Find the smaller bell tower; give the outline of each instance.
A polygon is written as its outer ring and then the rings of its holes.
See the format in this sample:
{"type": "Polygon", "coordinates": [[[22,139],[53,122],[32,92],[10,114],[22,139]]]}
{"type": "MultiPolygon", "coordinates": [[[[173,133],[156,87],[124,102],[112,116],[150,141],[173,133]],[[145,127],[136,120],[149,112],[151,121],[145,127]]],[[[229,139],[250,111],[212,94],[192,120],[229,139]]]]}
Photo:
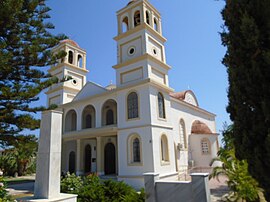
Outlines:
{"type": "Polygon", "coordinates": [[[59,42],[61,43],[52,50],[55,53],[60,51],[64,51],[68,54],[64,58],[58,61],[58,63],[51,67],[48,71],[52,76],[56,76],[60,80],[66,77],[72,77],[72,79],[65,82],[58,83],[51,86],[46,93],[47,95],[47,105],[49,106],[53,104],[57,104],[58,105],[67,103],[72,101],[73,99],[86,83],[86,76],[88,72],[86,68],[86,51],[79,47],[77,43],[69,39],[59,42]]]}
{"type": "Polygon", "coordinates": [[[162,27],[161,16],[158,10],[147,0],[131,0],[125,7],[117,12],[118,30],[118,35],[114,38],[117,43],[117,48],[118,52],[117,59],[117,64],[112,68],[116,69],[116,74],[117,86],[121,86],[130,83],[134,83],[140,80],[150,79],[163,85],[169,87],[168,72],[170,66],[166,64],[165,46],[166,38],[163,37],[162,32],[162,27]]]}

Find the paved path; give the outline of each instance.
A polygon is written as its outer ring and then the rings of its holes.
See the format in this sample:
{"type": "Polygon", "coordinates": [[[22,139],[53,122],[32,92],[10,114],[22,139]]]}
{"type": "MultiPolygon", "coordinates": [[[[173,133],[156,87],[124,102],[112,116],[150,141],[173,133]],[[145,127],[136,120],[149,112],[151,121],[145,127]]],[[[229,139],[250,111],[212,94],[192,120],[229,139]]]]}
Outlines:
{"type": "MultiPolygon", "coordinates": [[[[10,195],[17,195],[33,193],[34,191],[34,181],[27,182],[23,182],[23,183],[18,181],[18,183],[14,183],[10,185],[8,185],[7,190],[8,191],[10,195]]],[[[34,175],[32,176],[28,176],[18,177],[25,180],[35,180],[35,176],[34,175]]]]}
{"type": "Polygon", "coordinates": [[[224,195],[228,194],[229,190],[226,183],[227,178],[224,176],[220,176],[219,178],[219,182],[217,179],[211,179],[209,182],[209,187],[210,189],[212,202],[218,202],[227,201],[224,195]]]}

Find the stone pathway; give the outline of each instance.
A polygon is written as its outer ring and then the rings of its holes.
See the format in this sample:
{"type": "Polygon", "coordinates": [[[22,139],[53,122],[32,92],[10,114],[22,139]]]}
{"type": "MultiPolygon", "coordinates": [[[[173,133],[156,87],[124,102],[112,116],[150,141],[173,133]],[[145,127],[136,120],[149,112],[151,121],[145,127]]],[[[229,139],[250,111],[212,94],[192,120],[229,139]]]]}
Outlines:
{"type": "Polygon", "coordinates": [[[219,182],[217,179],[211,179],[209,182],[209,186],[211,194],[211,201],[213,202],[217,202],[228,201],[225,199],[225,195],[228,194],[229,190],[226,183],[227,178],[224,176],[220,176],[219,178],[219,182]]]}
{"type": "Polygon", "coordinates": [[[26,182],[21,182],[21,184],[18,180],[18,183],[15,183],[8,185],[7,190],[8,191],[10,195],[17,195],[33,193],[34,191],[34,185],[35,175],[31,176],[27,176],[19,177],[17,178],[21,178],[25,180],[32,180],[34,181],[26,182]]]}

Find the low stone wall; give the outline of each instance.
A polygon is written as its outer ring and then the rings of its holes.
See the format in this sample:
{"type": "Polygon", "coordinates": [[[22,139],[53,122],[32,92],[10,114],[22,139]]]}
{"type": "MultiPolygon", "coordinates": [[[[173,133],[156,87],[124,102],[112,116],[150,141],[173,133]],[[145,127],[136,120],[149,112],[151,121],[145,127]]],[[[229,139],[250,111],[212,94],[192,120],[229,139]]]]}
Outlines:
{"type": "Polygon", "coordinates": [[[159,180],[159,174],[153,173],[147,173],[144,175],[146,198],[146,202],[176,202],[180,201],[187,202],[209,202],[211,201],[210,197],[210,193],[208,185],[208,173],[194,173],[190,175],[192,180],[188,182],[184,181],[185,182],[177,181],[166,181],[166,179],[159,180]]]}

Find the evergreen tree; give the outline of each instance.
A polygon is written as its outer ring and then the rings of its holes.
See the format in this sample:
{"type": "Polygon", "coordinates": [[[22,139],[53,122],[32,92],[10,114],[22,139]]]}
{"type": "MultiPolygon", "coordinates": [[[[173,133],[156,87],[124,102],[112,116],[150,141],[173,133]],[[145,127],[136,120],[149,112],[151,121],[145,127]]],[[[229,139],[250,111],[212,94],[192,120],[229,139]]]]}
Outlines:
{"type": "Polygon", "coordinates": [[[0,0],[0,143],[7,143],[14,139],[15,135],[26,129],[33,130],[39,128],[39,121],[32,114],[45,109],[42,107],[30,107],[29,104],[39,99],[38,95],[41,91],[57,81],[57,78],[51,78],[50,74],[46,74],[43,68],[54,63],[59,59],[63,57],[66,53],[62,52],[56,55],[52,55],[51,48],[58,44],[60,40],[64,39],[65,35],[52,35],[49,31],[55,27],[47,21],[50,16],[48,14],[49,9],[45,4],[45,0],[0,0]]]}
{"type": "Polygon", "coordinates": [[[246,159],[248,163],[250,172],[253,177],[258,180],[261,187],[264,188],[266,199],[270,201],[270,105],[270,0],[226,0],[226,5],[222,12],[222,15],[225,22],[224,31],[221,35],[223,44],[227,47],[227,52],[223,60],[223,62],[227,68],[229,79],[229,88],[228,92],[229,104],[226,110],[230,113],[230,117],[234,124],[234,143],[236,151],[236,156],[241,160],[246,159]]]}

